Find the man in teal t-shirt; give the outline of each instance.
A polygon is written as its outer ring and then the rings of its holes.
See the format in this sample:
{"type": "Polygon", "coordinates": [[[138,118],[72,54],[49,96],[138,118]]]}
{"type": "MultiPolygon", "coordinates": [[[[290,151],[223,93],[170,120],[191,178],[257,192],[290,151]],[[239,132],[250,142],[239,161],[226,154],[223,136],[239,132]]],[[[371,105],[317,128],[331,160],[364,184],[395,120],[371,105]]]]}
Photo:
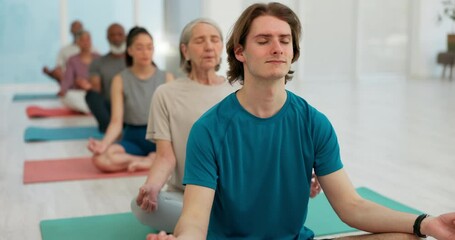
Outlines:
{"type": "Polygon", "coordinates": [[[183,182],[186,186],[182,212],[173,235],[151,234],[147,239],[255,239],[313,239],[313,231],[304,227],[311,184],[311,175],[313,168],[330,203],[341,219],[350,226],[367,232],[380,233],[352,237],[348,239],[417,239],[412,233],[418,236],[430,235],[438,239],[455,239],[455,213],[444,214],[438,217],[420,216],[391,210],[361,198],[354,188],[342,166],[336,135],[328,119],[302,99],[285,89],[286,82],[292,78],[291,64],[297,60],[300,54],[299,42],[301,30],[300,20],[291,9],[280,3],[258,3],[250,6],[244,11],[235,24],[227,45],[229,69],[226,76],[230,82],[240,81],[243,87],[220,102],[202,116],[193,126],[188,139],[185,172],[183,182]]]}
{"type": "Polygon", "coordinates": [[[337,140],[333,129],[326,117],[306,103],[303,99],[290,92],[286,92],[286,99],[281,109],[271,117],[258,117],[244,110],[237,97],[238,92],[230,95],[209,111],[193,126],[187,146],[187,159],[185,169],[184,184],[189,184],[207,187],[213,189],[215,193],[208,234],[208,239],[214,239],[246,236],[261,239],[294,239],[301,234],[300,238],[305,239],[313,237],[313,233],[303,227],[306,215],[313,167],[317,176],[326,175],[342,168],[337,140]]]}

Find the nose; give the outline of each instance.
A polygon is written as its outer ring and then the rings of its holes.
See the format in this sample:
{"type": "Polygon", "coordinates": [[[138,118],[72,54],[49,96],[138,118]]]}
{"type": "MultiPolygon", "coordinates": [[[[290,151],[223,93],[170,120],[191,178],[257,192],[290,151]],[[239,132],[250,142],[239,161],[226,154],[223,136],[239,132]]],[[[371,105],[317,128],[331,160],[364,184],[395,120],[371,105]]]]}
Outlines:
{"type": "Polygon", "coordinates": [[[206,41],[204,45],[204,49],[207,51],[209,51],[213,49],[213,45],[215,45],[210,41],[206,41]]]}
{"type": "Polygon", "coordinates": [[[280,55],[283,54],[283,49],[279,40],[273,40],[271,50],[272,48],[272,54],[276,55],[276,54],[280,55]]]}

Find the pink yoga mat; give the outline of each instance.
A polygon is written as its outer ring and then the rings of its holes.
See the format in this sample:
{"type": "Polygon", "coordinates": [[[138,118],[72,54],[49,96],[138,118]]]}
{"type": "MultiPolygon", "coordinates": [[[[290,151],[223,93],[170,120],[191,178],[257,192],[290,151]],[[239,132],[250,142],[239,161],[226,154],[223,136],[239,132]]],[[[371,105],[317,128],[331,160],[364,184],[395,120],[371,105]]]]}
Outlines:
{"type": "Polygon", "coordinates": [[[92,163],[90,157],[84,157],[80,158],[62,159],[25,161],[24,166],[23,184],[43,182],[68,181],[73,180],[96,179],[111,178],[135,176],[145,176],[148,174],[148,170],[129,173],[130,172],[104,173],[98,170],[92,163]]]}
{"type": "Polygon", "coordinates": [[[72,116],[83,115],[88,115],[83,113],[75,111],[65,107],[49,107],[49,108],[37,106],[35,105],[31,105],[26,108],[26,112],[28,117],[30,118],[34,118],[55,117],[72,116]]]}

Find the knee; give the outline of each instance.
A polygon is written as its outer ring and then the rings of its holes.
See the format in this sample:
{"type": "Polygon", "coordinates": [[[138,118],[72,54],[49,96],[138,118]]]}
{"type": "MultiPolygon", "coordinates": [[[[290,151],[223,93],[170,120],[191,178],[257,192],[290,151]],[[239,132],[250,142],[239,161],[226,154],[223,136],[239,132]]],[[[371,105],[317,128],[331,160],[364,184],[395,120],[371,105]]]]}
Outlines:
{"type": "Polygon", "coordinates": [[[113,172],[113,170],[111,167],[111,163],[110,165],[106,155],[104,154],[99,154],[101,155],[96,155],[92,157],[92,162],[95,167],[100,171],[108,173],[113,172]]]}

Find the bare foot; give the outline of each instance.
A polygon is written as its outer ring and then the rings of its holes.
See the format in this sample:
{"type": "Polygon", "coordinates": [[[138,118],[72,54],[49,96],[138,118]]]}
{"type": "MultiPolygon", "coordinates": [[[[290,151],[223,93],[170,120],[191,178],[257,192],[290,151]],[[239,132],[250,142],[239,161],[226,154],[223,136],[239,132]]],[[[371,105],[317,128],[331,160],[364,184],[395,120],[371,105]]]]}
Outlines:
{"type": "Polygon", "coordinates": [[[155,158],[156,154],[154,153],[155,152],[151,153],[146,157],[140,160],[136,160],[131,162],[128,166],[127,171],[128,169],[128,172],[140,171],[141,170],[146,170],[150,169],[155,158]]]}

